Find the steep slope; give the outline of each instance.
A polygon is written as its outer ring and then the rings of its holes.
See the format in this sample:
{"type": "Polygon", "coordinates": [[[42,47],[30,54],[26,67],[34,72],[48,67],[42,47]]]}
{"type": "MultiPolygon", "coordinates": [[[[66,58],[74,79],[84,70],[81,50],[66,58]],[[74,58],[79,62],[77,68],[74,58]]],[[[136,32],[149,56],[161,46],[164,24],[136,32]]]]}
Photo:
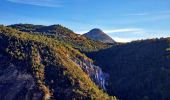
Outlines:
{"type": "Polygon", "coordinates": [[[170,38],[165,38],[167,39],[156,39],[140,41],[133,42],[126,44],[115,46],[109,49],[102,50],[98,52],[89,53],[88,56],[94,59],[98,65],[103,66],[105,66],[101,68],[110,75],[110,83],[108,87],[109,91],[110,94],[114,94],[115,95],[119,98],[125,100],[169,100],[170,98],[170,94],[169,96],[170,90],[170,58],[170,38]]]}
{"type": "Polygon", "coordinates": [[[111,46],[110,44],[102,43],[103,42],[94,41],[85,37],[81,35],[79,35],[75,33],[71,30],[67,28],[60,25],[43,26],[41,25],[24,24],[23,24],[16,24],[8,26],[19,30],[24,32],[28,32],[34,34],[40,34],[45,35],[49,37],[51,37],[70,45],[74,48],[79,50],[83,52],[87,52],[96,51],[102,49],[107,48],[111,46]]]}
{"type": "Polygon", "coordinates": [[[5,100],[15,99],[18,100],[28,100],[32,99],[36,100],[49,99],[64,99],[68,100],[79,99],[99,99],[103,98],[103,100],[115,99],[115,97],[109,97],[108,95],[98,88],[98,84],[102,89],[104,86],[103,82],[104,78],[102,78],[103,74],[98,72],[101,72],[100,68],[94,65],[90,59],[76,50],[69,46],[64,44],[61,42],[45,36],[28,34],[23,32],[2,26],[0,26],[0,85],[0,91],[1,89],[0,99],[5,100]],[[98,76],[102,76],[99,79],[98,76]]]}
{"type": "Polygon", "coordinates": [[[115,43],[115,41],[109,36],[101,30],[96,28],[97,29],[93,29],[89,31],[89,32],[84,34],[84,36],[85,36],[93,40],[100,41],[104,43],[115,43]]]}

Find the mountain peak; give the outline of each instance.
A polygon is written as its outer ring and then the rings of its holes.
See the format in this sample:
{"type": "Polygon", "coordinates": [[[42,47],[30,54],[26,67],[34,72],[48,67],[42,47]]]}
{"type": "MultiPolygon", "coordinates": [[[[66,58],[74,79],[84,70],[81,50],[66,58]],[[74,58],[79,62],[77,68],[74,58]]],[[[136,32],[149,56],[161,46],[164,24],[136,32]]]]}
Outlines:
{"type": "Polygon", "coordinates": [[[94,35],[94,33],[101,34],[105,34],[102,30],[98,28],[95,28],[89,31],[92,32],[94,35]]]}
{"type": "Polygon", "coordinates": [[[115,41],[109,36],[100,29],[99,28],[95,28],[93,29],[83,35],[93,40],[100,41],[106,43],[115,43],[115,41]]]}

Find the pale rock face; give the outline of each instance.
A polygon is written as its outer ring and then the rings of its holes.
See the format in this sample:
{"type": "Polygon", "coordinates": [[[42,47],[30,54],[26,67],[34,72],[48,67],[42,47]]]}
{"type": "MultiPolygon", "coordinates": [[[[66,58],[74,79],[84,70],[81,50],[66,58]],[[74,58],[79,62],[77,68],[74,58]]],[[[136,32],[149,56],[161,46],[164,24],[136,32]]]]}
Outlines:
{"type": "Polygon", "coordinates": [[[43,96],[43,93],[37,89],[34,78],[33,78],[31,74],[26,71],[28,70],[22,70],[21,72],[20,68],[25,66],[17,66],[7,61],[10,61],[4,57],[0,55],[0,100],[32,100],[41,100],[43,96]]]}
{"type": "MultiPolygon", "coordinates": [[[[29,71],[28,71],[26,63],[25,65],[15,65],[7,58],[1,55],[0,56],[0,100],[42,100],[44,96],[43,92],[39,90],[36,84],[35,78],[32,75],[29,71]]],[[[106,90],[106,86],[105,88],[106,82],[106,74],[102,72],[101,68],[99,66],[95,66],[92,61],[89,60],[82,57],[78,57],[80,58],[71,58],[72,61],[83,69],[83,71],[87,73],[91,79],[91,80],[95,82],[96,85],[105,90],[106,90]]],[[[51,96],[46,96],[49,97],[51,96]]]]}
{"type": "Polygon", "coordinates": [[[106,86],[106,80],[105,82],[107,74],[102,72],[102,70],[99,66],[95,66],[92,62],[83,58],[74,59],[72,58],[73,61],[79,66],[83,69],[83,71],[87,73],[92,80],[93,81],[100,87],[105,90],[106,90],[105,84],[106,86]]]}

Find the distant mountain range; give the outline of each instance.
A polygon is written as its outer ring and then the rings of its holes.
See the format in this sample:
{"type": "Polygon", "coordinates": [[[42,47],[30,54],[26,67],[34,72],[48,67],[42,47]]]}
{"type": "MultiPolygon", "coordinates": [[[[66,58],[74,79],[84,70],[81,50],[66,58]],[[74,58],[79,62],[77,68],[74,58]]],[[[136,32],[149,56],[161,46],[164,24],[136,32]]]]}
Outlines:
{"type": "Polygon", "coordinates": [[[53,25],[49,26],[26,24],[14,24],[16,25],[0,26],[0,91],[1,89],[0,100],[76,100],[116,100],[117,97],[120,100],[170,100],[170,61],[170,38],[153,39],[137,41],[121,44],[117,43],[101,30],[99,29],[93,29],[89,32],[83,35],[75,34],[72,30],[60,25],[53,25]]]}
{"type": "Polygon", "coordinates": [[[115,41],[109,36],[100,29],[96,28],[94,29],[93,29],[88,32],[84,34],[83,35],[89,38],[94,40],[103,42],[104,43],[115,43],[115,41]]]}

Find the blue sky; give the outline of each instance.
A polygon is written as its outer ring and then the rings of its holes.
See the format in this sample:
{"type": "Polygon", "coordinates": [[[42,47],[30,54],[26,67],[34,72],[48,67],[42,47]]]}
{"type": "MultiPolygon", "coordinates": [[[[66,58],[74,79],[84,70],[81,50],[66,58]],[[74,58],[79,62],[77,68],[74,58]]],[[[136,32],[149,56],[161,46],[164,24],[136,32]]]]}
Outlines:
{"type": "Polygon", "coordinates": [[[125,42],[139,39],[143,39],[159,37],[170,37],[170,0],[1,0],[0,5],[0,24],[4,24],[6,25],[18,23],[22,23],[41,24],[46,25],[57,24],[61,24],[67,27],[80,34],[84,33],[88,31],[93,28],[100,28],[114,39],[120,42],[125,42]]]}

